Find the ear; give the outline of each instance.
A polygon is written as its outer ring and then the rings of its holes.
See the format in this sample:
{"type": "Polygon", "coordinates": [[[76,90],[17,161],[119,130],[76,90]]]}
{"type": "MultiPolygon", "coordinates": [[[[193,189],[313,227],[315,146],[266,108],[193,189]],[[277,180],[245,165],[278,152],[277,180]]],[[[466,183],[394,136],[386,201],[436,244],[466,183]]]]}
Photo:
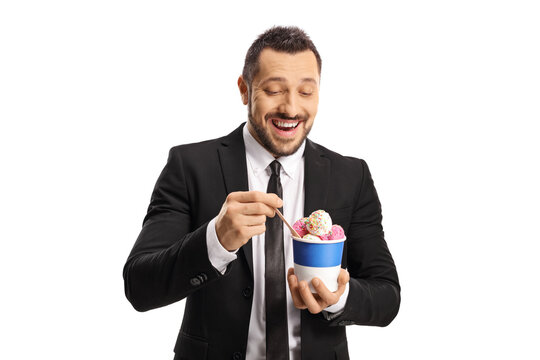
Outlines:
{"type": "Polygon", "coordinates": [[[248,89],[247,85],[242,76],[241,75],[238,79],[237,83],[242,99],[243,104],[246,105],[248,104],[248,89]]]}

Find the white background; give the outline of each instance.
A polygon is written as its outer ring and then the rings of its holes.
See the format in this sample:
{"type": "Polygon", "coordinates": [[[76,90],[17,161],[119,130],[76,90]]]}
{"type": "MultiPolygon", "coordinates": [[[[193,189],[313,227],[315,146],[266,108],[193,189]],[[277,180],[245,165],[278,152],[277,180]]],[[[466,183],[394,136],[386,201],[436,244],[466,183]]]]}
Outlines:
{"type": "Polygon", "coordinates": [[[235,84],[247,49],[258,34],[273,25],[298,25],[309,33],[324,58],[319,112],[310,138],[343,154],[364,158],[370,166],[383,207],[386,238],[397,265],[402,287],[402,307],[397,319],[387,328],[354,326],[347,328],[351,359],[537,359],[540,312],[539,270],[539,131],[535,128],[540,120],[540,10],[536,1],[390,1],[360,2],[354,6],[332,2],[300,1],[244,2],[108,1],[3,1],[0,6],[0,131],[1,187],[0,318],[2,359],[170,359],[183,312],[184,302],[138,314],[123,296],[122,268],[141,226],[154,184],[172,146],[226,135],[247,117],[235,84]]]}

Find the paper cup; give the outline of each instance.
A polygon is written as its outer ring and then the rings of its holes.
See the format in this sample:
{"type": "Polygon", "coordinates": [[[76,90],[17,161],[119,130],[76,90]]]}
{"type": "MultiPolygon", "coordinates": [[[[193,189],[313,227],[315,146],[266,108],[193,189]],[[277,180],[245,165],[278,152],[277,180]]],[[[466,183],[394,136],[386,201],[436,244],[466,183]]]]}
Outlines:
{"type": "Polygon", "coordinates": [[[340,273],[344,242],[346,238],[338,240],[326,240],[322,241],[293,238],[294,270],[299,281],[304,280],[308,282],[311,291],[316,294],[316,291],[311,284],[311,280],[316,277],[323,281],[327,288],[332,292],[336,291],[338,287],[337,279],[340,273]]]}

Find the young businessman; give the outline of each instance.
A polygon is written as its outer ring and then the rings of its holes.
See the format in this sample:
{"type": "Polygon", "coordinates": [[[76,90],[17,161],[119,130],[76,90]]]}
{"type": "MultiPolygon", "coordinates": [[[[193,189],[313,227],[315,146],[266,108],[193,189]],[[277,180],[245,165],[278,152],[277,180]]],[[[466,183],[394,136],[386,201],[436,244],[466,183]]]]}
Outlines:
{"type": "Polygon", "coordinates": [[[400,288],[394,263],[384,238],[380,205],[368,167],[363,160],[339,155],[307,139],[317,113],[321,66],[321,58],[313,43],[303,31],[295,27],[273,27],[258,37],[248,51],[238,85],[243,103],[248,106],[248,122],[222,138],[172,148],[167,163],[156,184],[142,230],[124,267],[126,296],[137,310],[143,311],[167,305],[187,297],[183,321],[175,348],[175,359],[349,359],[345,327],[352,324],[387,326],[397,314],[400,302],[400,288]],[[312,282],[318,293],[312,294],[305,282],[299,282],[293,271],[292,248],[289,232],[275,215],[275,208],[281,208],[290,223],[320,208],[329,212],[334,222],[342,226],[347,234],[337,292],[331,292],[316,278],[312,282]]]}

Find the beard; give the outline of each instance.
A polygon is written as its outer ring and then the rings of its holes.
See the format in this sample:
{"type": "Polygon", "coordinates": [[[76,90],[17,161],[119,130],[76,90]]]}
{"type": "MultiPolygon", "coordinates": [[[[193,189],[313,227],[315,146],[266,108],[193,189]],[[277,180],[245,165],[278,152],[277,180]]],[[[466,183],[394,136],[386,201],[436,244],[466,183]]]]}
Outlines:
{"type": "Polygon", "coordinates": [[[312,127],[307,128],[306,124],[309,117],[306,115],[298,115],[294,117],[290,117],[286,114],[282,113],[269,113],[265,115],[265,120],[267,123],[270,118],[277,118],[287,120],[298,120],[303,122],[301,137],[299,139],[291,138],[278,140],[275,144],[270,134],[270,130],[265,129],[254,120],[251,111],[251,103],[248,103],[248,120],[255,132],[259,141],[264,148],[276,157],[288,156],[293,154],[296,152],[307,137],[312,127]],[[293,145],[287,151],[286,149],[291,143],[293,145]],[[296,140],[297,144],[293,144],[296,140]]]}

